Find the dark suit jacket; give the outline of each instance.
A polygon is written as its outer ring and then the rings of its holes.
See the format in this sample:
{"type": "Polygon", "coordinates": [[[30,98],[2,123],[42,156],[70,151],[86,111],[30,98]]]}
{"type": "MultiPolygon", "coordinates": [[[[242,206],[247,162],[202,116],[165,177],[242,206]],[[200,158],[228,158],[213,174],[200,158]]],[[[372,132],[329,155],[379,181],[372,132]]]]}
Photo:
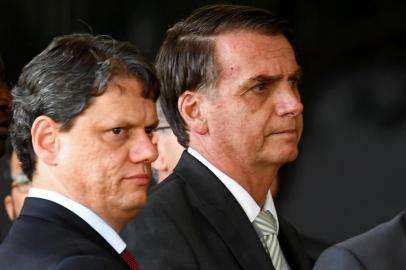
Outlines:
{"type": "Polygon", "coordinates": [[[0,246],[0,269],[16,270],[33,269],[88,269],[128,269],[127,265],[110,245],[94,230],[83,220],[75,214],[67,209],[53,202],[47,200],[36,198],[26,198],[20,217],[14,222],[7,236],[4,241],[0,246]]]}
{"type": "MultiPolygon", "coordinates": [[[[146,206],[126,229],[126,233],[132,237],[128,241],[128,247],[133,253],[141,268],[150,270],[161,269],[194,269],[209,270],[224,269],[267,270],[274,269],[271,260],[265,251],[258,237],[256,232],[242,208],[233,196],[216,176],[195,158],[185,151],[173,173],[164,181],[153,189],[146,206]]],[[[286,221],[280,218],[280,227],[279,238],[280,244],[292,270],[311,269],[308,257],[300,245],[296,232],[286,221]]]]}
{"type": "Polygon", "coordinates": [[[389,222],[380,225],[365,233],[338,244],[324,251],[318,260],[315,267],[316,270],[328,270],[332,269],[337,270],[353,270],[357,269],[380,270],[392,269],[396,270],[401,269],[406,269],[406,212],[402,212],[389,222]]]}

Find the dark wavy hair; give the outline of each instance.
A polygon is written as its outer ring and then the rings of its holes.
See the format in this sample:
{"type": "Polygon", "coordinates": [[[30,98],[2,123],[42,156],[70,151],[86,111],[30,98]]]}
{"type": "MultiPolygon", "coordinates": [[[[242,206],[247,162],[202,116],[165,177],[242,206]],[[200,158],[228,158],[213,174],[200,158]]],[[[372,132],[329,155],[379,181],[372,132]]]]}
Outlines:
{"type": "Polygon", "coordinates": [[[31,128],[34,121],[38,116],[44,115],[61,124],[63,130],[69,131],[76,116],[80,115],[89,105],[89,101],[93,98],[101,95],[105,92],[108,83],[115,76],[132,76],[140,80],[144,84],[143,96],[151,99],[156,100],[159,94],[159,83],[156,77],[154,67],[144,59],[136,47],[127,42],[121,42],[105,36],[95,36],[88,34],[73,34],[64,36],[56,37],[45,50],[35,57],[24,67],[17,84],[12,90],[14,111],[11,126],[11,135],[13,146],[21,162],[24,173],[31,179],[35,170],[36,158],[31,141],[31,128]]]}

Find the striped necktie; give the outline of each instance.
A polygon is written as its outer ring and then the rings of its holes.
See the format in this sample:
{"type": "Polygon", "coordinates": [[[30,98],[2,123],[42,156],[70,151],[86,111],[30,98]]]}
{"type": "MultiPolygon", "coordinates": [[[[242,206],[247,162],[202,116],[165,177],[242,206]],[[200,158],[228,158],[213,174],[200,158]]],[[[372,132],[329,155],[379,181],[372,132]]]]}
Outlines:
{"type": "Polygon", "coordinates": [[[275,270],[284,270],[284,265],[282,260],[284,260],[283,254],[281,250],[277,236],[276,221],[272,215],[269,211],[261,211],[257,216],[253,222],[253,225],[256,230],[262,244],[270,257],[275,268],[275,270]]]}
{"type": "Polygon", "coordinates": [[[134,270],[140,270],[134,258],[130,252],[126,249],[124,249],[124,251],[120,254],[123,259],[129,267],[129,269],[134,270]]]}

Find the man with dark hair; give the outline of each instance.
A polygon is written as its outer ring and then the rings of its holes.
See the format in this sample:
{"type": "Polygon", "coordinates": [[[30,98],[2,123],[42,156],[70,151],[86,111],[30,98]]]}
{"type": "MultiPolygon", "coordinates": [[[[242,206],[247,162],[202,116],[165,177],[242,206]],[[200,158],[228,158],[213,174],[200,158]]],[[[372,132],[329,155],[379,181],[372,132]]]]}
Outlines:
{"type": "Polygon", "coordinates": [[[277,215],[270,191],[271,183],[276,180],[279,168],[284,164],[295,159],[298,153],[297,147],[302,131],[302,105],[297,87],[301,71],[296,61],[294,51],[288,39],[289,33],[286,23],[278,19],[266,10],[251,7],[224,5],[214,5],[199,9],[186,19],[175,24],[168,32],[157,58],[157,70],[162,83],[162,105],[171,126],[180,143],[187,148],[174,171],[168,178],[152,190],[146,207],[135,220],[136,257],[143,269],[244,269],[248,270],[275,269],[310,269],[311,265],[295,231],[284,219],[277,215]]]}
{"type": "Polygon", "coordinates": [[[3,154],[5,149],[5,143],[6,139],[8,136],[8,129],[10,120],[11,110],[11,97],[9,89],[5,81],[5,70],[3,62],[0,56],[0,158],[3,154]]]}
{"type": "Polygon", "coordinates": [[[150,164],[157,158],[157,150],[151,141],[152,133],[157,124],[155,101],[158,95],[159,85],[152,66],[145,61],[131,44],[117,41],[110,38],[81,34],[74,34],[55,38],[48,47],[25,66],[17,84],[13,89],[14,109],[11,130],[12,142],[25,173],[33,182],[19,217],[13,224],[0,249],[0,269],[139,269],[118,233],[129,220],[133,218],[144,205],[150,176],[150,164]]]}

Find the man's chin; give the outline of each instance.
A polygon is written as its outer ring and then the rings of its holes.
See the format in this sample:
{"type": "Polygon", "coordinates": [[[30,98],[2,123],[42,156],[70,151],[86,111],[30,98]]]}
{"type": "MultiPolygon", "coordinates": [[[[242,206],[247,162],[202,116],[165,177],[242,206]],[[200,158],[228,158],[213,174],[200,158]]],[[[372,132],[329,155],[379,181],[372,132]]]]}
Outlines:
{"type": "Polygon", "coordinates": [[[140,199],[137,200],[137,202],[130,205],[128,205],[123,209],[126,214],[126,219],[130,220],[131,219],[135,218],[138,214],[144,207],[145,206],[147,201],[147,197],[146,196],[144,200],[140,199]]]}
{"type": "Polygon", "coordinates": [[[130,199],[128,199],[127,209],[130,211],[134,211],[138,212],[140,210],[146,205],[147,201],[147,192],[145,191],[139,191],[130,199]]]}
{"type": "Polygon", "coordinates": [[[298,157],[298,149],[296,148],[288,151],[284,152],[279,155],[279,160],[281,164],[292,162],[298,157]]]}
{"type": "Polygon", "coordinates": [[[297,148],[289,155],[288,156],[288,162],[292,162],[292,161],[296,160],[296,159],[298,156],[299,152],[297,148]]]}

